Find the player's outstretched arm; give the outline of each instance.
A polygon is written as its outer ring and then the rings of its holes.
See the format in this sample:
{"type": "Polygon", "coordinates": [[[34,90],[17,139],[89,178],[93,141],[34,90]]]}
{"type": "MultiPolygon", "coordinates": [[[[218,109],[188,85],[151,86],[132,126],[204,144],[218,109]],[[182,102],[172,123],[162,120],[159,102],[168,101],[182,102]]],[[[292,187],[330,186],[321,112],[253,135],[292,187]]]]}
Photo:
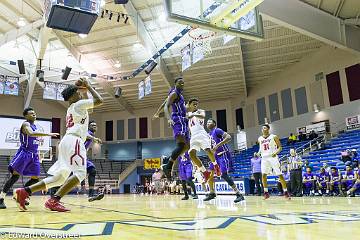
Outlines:
{"type": "Polygon", "coordinates": [[[167,99],[165,99],[161,105],[157,110],[153,116],[153,120],[154,119],[161,117],[162,113],[164,113],[164,107],[167,101],[167,99]]]}
{"type": "Polygon", "coordinates": [[[100,143],[101,145],[102,141],[101,139],[96,137],[89,134],[87,135],[87,139],[93,140],[94,142],[99,143],[100,143]]]}
{"type": "Polygon", "coordinates": [[[44,133],[32,130],[31,126],[30,128],[30,123],[26,122],[25,121],[22,125],[21,130],[22,128],[22,132],[32,137],[42,137],[47,136],[56,137],[60,135],[57,133],[44,133]]]}
{"type": "Polygon", "coordinates": [[[93,97],[93,103],[94,107],[96,107],[102,105],[104,101],[102,97],[100,95],[91,85],[89,81],[90,80],[84,79],[81,80],[83,81],[85,86],[91,94],[93,97]]]}
{"type": "Polygon", "coordinates": [[[231,138],[230,134],[226,133],[228,132],[223,131],[222,136],[223,140],[217,144],[216,145],[213,149],[213,151],[215,151],[221,146],[226,144],[230,142],[232,138],[231,138]]]}

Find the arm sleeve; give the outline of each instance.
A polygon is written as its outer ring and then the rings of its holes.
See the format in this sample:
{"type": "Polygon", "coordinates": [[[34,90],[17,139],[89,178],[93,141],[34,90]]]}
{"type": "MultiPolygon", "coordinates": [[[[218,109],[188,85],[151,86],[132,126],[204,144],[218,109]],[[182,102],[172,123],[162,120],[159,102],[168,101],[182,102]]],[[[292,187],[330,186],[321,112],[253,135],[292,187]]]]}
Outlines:
{"type": "Polygon", "coordinates": [[[75,108],[79,110],[85,110],[90,109],[94,107],[94,103],[93,99],[82,99],[84,100],[79,100],[79,101],[75,103],[75,108]]]}

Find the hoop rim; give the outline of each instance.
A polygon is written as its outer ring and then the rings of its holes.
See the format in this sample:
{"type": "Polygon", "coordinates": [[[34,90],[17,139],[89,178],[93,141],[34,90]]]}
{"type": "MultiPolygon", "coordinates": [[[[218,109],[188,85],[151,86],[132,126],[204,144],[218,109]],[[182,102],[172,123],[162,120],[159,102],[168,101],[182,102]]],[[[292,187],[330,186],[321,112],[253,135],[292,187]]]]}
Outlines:
{"type": "Polygon", "coordinates": [[[204,29],[206,31],[208,31],[208,34],[205,34],[205,36],[195,36],[191,34],[194,30],[198,29],[202,29],[198,27],[191,27],[191,28],[188,34],[190,38],[191,38],[195,41],[204,40],[212,37],[216,35],[216,33],[215,32],[204,29]]]}

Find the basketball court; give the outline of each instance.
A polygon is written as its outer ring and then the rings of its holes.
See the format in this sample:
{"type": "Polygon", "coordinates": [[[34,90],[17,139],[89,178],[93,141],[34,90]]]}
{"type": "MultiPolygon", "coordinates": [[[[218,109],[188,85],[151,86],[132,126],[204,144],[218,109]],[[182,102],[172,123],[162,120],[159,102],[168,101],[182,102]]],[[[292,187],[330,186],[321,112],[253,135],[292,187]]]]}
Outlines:
{"type": "MultiPolygon", "coordinates": [[[[308,197],[292,197],[290,201],[280,196],[274,169],[268,176],[271,197],[265,201],[255,189],[254,170],[251,160],[259,150],[257,143],[263,126],[278,136],[283,148],[275,154],[278,144],[266,149],[271,157],[286,162],[291,148],[303,158],[305,166],[317,173],[322,168],[337,168],[338,178],[347,178],[346,167],[354,166],[352,185],[360,176],[360,158],[356,160],[355,152],[360,150],[360,76],[360,0],[52,0],[0,0],[0,239],[98,239],[143,240],[169,239],[194,240],[244,239],[291,240],[327,240],[356,239],[360,228],[360,202],[359,191],[354,190],[353,197],[344,197],[350,188],[334,197],[315,195],[315,176],[308,197]],[[75,84],[82,90],[82,97],[100,101],[92,91],[99,92],[102,105],[89,111],[89,116],[81,119],[81,124],[92,119],[97,126],[86,139],[92,139],[87,147],[87,156],[93,163],[82,187],[74,188],[61,201],[71,212],[47,211],[44,206],[50,195],[32,194],[28,211],[20,211],[10,192],[19,187],[27,194],[33,192],[26,184],[27,177],[14,177],[7,169],[18,150],[24,148],[23,132],[24,108],[33,107],[37,117],[34,129],[42,133],[59,133],[36,138],[35,147],[41,161],[40,180],[49,177],[49,169],[59,158],[59,143],[74,124],[67,116],[68,103],[64,101],[63,90],[75,84]],[[229,154],[228,169],[220,173],[214,183],[216,198],[206,202],[201,182],[197,179],[192,190],[198,193],[199,199],[180,200],[184,195],[168,194],[174,189],[186,188],[186,182],[176,172],[170,182],[156,177],[163,160],[184,149],[185,143],[179,143],[171,113],[167,116],[164,102],[175,88],[177,92],[172,111],[181,111],[175,102],[184,98],[184,117],[188,122],[185,102],[195,97],[205,115],[199,118],[208,138],[214,140],[207,120],[223,130],[219,139],[229,135],[229,149],[216,155],[217,143],[211,143],[214,157],[229,154]],[[349,164],[341,160],[347,150],[352,156],[349,164]],[[234,204],[235,195],[245,196],[245,201],[234,204]],[[298,135],[291,147],[288,138],[290,133],[298,135]],[[180,79],[184,81],[182,90],[176,84],[180,79]],[[106,197],[89,201],[97,194],[106,197]]],[[[64,150],[71,158],[75,171],[83,167],[86,159],[80,155],[80,136],[73,132],[71,138],[76,144],[74,153],[64,150]],[[81,167],[74,159],[77,155],[82,161],[81,167]]],[[[206,168],[209,162],[204,152],[200,152],[206,168]]],[[[326,182],[326,193],[337,194],[326,182]]],[[[291,170],[287,167],[278,171],[291,174],[291,170]]],[[[60,195],[51,198],[60,203],[60,195]]],[[[90,124],[84,127],[89,135],[90,124]]]]}
{"type": "Polygon", "coordinates": [[[353,237],[354,231],[348,229],[356,229],[360,226],[359,203],[359,198],[295,198],[290,201],[286,201],[280,197],[272,197],[267,202],[258,197],[247,197],[246,202],[234,205],[232,196],[222,196],[208,203],[203,202],[202,198],[192,201],[181,201],[179,196],[150,196],[129,195],[125,196],[107,196],[103,201],[89,204],[83,196],[68,196],[63,200],[72,209],[71,213],[62,214],[45,211],[43,205],[46,197],[31,197],[31,211],[20,214],[14,203],[9,204],[9,215],[5,218],[2,214],[0,222],[0,231],[4,233],[8,232],[28,234],[32,233],[45,234],[79,234],[82,239],[182,239],[217,239],[221,238],[232,239],[258,239],[262,238],[271,239],[333,239],[345,239],[353,237]],[[11,222],[16,222],[16,224],[9,224],[11,222]]]}

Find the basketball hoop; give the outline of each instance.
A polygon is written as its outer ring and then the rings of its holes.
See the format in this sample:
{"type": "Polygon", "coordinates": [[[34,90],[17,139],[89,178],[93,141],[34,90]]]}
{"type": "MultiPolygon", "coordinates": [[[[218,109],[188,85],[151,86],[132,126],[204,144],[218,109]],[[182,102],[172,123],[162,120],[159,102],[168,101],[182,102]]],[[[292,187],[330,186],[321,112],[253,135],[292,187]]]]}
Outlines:
{"type": "Polygon", "coordinates": [[[215,35],[215,32],[214,32],[196,27],[192,27],[190,31],[189,32],[189,36],[192,40],[193,46],[193,48],[197,48],[201,49],[204,54],[207,55],[212,54],[211,41],[215,35]]]}

